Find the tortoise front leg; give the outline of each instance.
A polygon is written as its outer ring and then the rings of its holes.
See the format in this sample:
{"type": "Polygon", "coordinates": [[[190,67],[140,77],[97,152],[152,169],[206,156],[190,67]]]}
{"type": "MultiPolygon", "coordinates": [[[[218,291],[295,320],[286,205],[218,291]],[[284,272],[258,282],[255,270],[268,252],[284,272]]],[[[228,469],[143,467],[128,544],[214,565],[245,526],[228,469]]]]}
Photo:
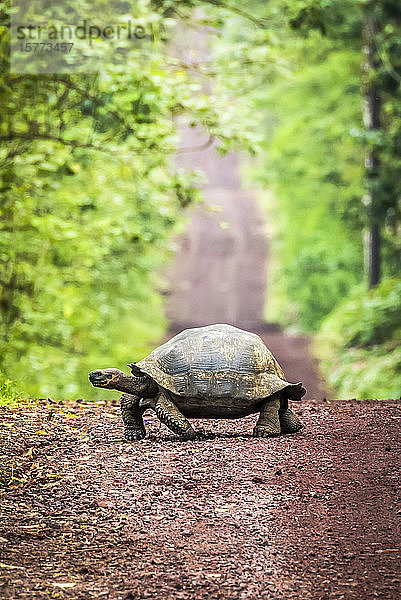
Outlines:
{"type": "Polygon", "coordinates": [[[253,430],[253,437],[274,437],[280,435],[281,431],[279,416],[279,412],[281,397],[281,393],[279,392],[266,399],[262,405],[259,418],[253,430]]]}
{"type": "Polygon", "coordinates": [[[281,402],[281,405],[279,411],[279,418],[281,429],[282,434],[294,433],[298,431],[304,426],[296,414],[291,411],[288,407],[288,399],[284,398],[281,402]]]}
{"type": "Polygon", "coordinates": [[[167,426],[172,431],[178,434],[185,439],[190,440],[195,440],[198,436],[196,432],[188,420],[180,411],[170,398],[168,397],[166,393],[161,393],[157,399],[154,409],[159,420],[167,426]]]}
{"type": "Polygon", "coordinates": [[[124,436],[129,441],[134,441],[144,439],[146,432],[142,416],[146,409],[139,406],[140,396],[128,394],[122,394],[120,401],[120,406],[121,414],[124,426],[124,436]]]}

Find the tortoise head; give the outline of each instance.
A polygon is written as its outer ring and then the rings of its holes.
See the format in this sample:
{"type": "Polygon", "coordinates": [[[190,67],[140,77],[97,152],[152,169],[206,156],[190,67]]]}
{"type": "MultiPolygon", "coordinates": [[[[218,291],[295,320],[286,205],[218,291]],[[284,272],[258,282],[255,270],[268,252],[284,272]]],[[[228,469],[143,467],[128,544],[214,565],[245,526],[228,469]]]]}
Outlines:
{"type": "Polygon", "coordinates": [[[117,389],[124,381],[124,379],[128,376],[120,370],[115,368],[109,368],[96,370],[89,372],[89,379],[93,386],[98,387],[109,389],[117,389]]]}
{"type": "MultiPolygon", "coordinates": [[[[89,373],[89,379],[93,386],[109,389],[115,389],[130,394],[142,396],[156,396],[159,390],[158,386],[149,375],[142,372],[138,375],[129,375],[115,368],[110,368],[104,369],[95,370],[89,373]]],[[[132,373],[139,372],[134,368],[132,373]]]]}

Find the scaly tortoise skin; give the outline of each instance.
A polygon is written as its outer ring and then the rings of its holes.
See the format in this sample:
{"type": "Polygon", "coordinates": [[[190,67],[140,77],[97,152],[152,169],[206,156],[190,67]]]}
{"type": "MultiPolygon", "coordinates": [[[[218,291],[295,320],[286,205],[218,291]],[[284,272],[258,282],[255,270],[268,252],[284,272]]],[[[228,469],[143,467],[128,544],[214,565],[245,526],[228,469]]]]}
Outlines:
{"type": "Polygon", "coordinates": [[[128,375],[117,369],[94,370],[88,376],[94,386],[123,391],[121,410],[126,440],[142,440],[146,434],[142,415],[147,408],[153,408],[161,422],[186,439],[195,439],[202,436],[194,430],[187,418],[239,418],[255,413],[261,413],[253,432],[254,437],[271,437],[286,433],[294,433],[303,427],[300,420],[288,407],[288,399],[300,400],[306,391],[300,383],[294,384],[287,382],[280,366],[259,336],[226,324],[217,324],[204,327],[187,329],[174,337],[137,363],[129,363],[133,375],[128,375]]]}

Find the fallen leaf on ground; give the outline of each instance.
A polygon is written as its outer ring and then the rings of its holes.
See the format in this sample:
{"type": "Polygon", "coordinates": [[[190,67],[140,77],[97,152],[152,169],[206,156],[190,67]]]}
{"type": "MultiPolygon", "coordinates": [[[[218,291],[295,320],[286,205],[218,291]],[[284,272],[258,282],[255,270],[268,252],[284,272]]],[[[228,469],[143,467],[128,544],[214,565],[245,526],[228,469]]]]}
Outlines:
{"type": "Polygon", "coordinates": [[[4,564],[6,563],[0,563],[0,567],[4,568],[13,569],[20,569],[25,570],[25,567],[18,566],[14,565],[4,564]]]}

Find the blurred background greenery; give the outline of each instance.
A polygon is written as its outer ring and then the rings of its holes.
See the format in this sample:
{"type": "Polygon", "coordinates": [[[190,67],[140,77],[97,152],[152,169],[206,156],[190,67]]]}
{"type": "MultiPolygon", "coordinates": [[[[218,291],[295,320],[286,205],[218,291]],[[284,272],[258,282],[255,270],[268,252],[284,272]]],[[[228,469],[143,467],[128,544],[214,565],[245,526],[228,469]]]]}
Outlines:
{"type": "MultiPolygon", "coordinates": [[[[221,153],[233,148],[251,152],[245,173],[251,185],[259,187],[263,207],[272,230],[267,317],[292,330],[316,335],[315,350],[328,381],[341,397],[399,397],[401,392],[401,242],[400,238],[401,158],[401,6],[398,0],[314,0],[148,1],[95,4],[114,23],[117,15],[139,15],[145,25],[151,25],[152,37],[144,55],[121,42],[122,53],[103,63],[99,74],[11,74],[9,67],[9,2],[1,3],[0,146],[0,394],[6,403],[22,394],[43,397],[100,397],[87,383],[87,372],[95,366],[125,366],[126,361],[139,359],[162,338],[166,328],[158,273],[171,255],[173,235],[182,222],[183,209],[200,199],[195,174],[181,171],[174,163],[179,141],[175,118],[184,115],[219,139],[221,153]],[[187,65],[169,52],[177,27],[193,27],[206,24],[211,40],[210,61],[187,65]],[[367,234],[375,228],[380,232],[381,252],[374,257],[381,270],[375,282],[367,265],[367,234]],[[374,127],[367,117],[377,107],[381,121],[374,127]],[[213,92],[204,92],[203,79],[213,80],[213,92]],[[377,103],[369,106],[367,99],[373,89],[377,103]]],[[[90,17],[94,7],[77,2],[77,14],[90,17]]],[[[28,16],[34,21],[36,6],[31,2],[28,16]]],[[[53,18],[51,5],[45,17],[53,18]]]]}

